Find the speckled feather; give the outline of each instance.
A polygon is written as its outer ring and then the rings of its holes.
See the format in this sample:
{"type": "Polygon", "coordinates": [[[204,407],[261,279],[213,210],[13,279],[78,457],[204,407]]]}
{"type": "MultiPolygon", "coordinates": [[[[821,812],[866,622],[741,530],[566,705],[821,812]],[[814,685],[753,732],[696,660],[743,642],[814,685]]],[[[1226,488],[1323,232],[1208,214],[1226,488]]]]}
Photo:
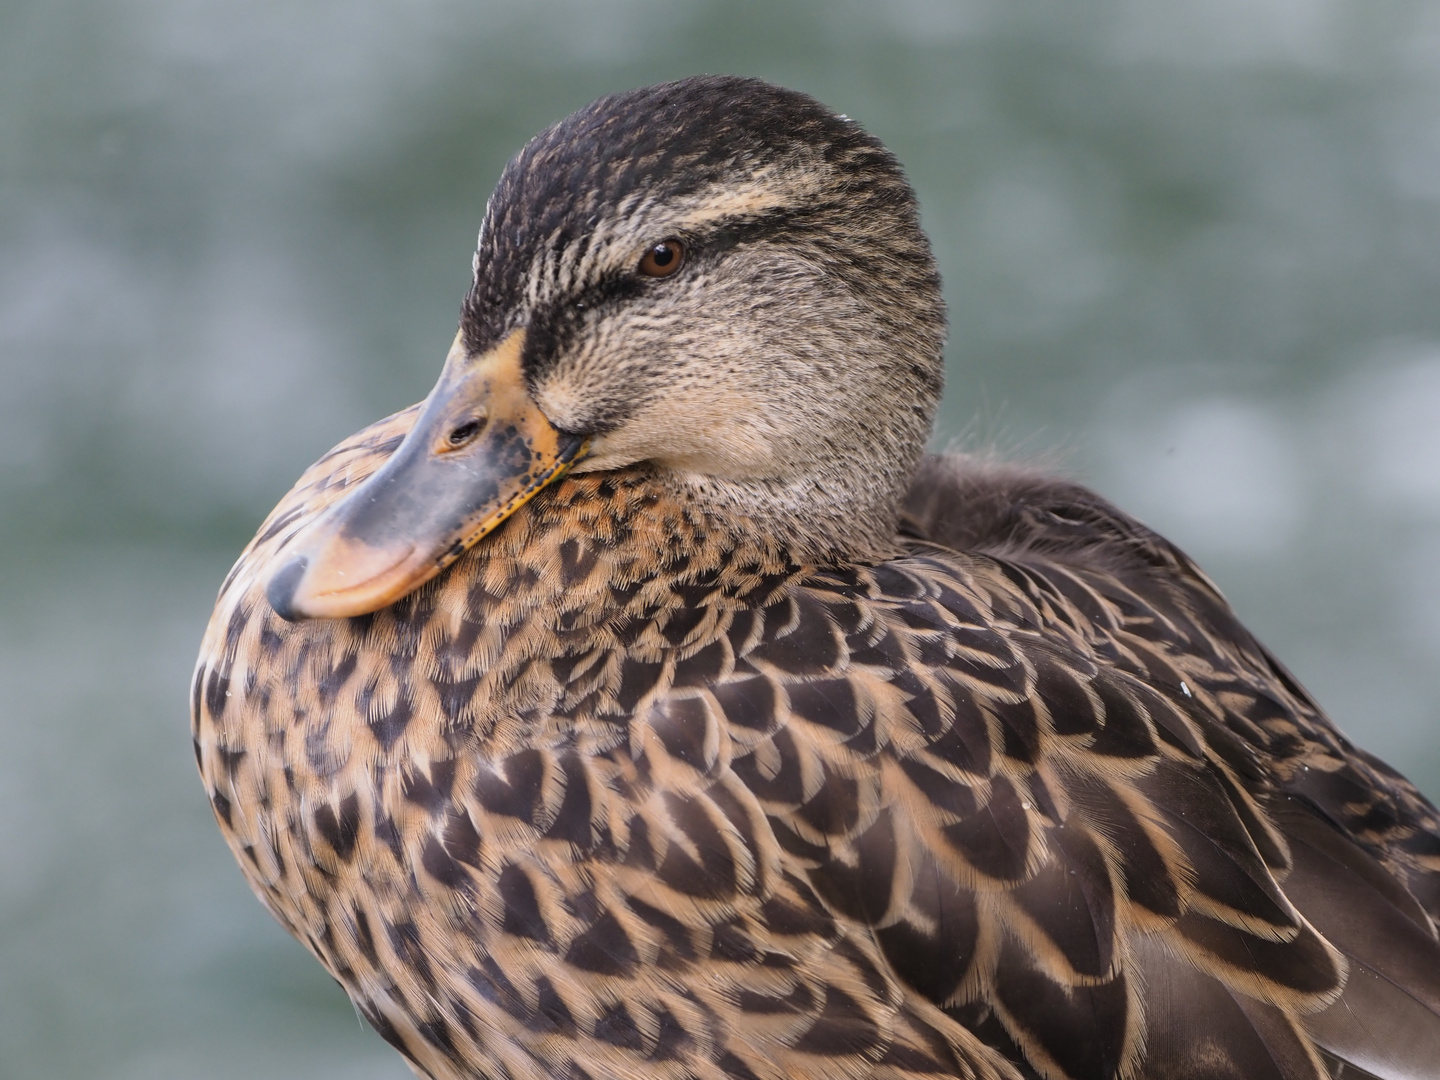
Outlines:
{"type": "Polygon", "coordinates": [[[488,209],[460,339],[473,355],[523,328],[526,392],[553,427],[588,439],[589,456],[441,574],[397,603],[360,618],[283,622],[265,592],[300,531],[391,456],[417,418],[412,408],[357,434],[315,465],[272,513],[223,586],[194,678],[196,756],[221,828],[257,894],[422,1075],[440,1080],[863,1080],[1322,1080],[1420,1080],[1440,1075],[1440,818],[1404,778],[1354,747],[1243,627],[1198,568],[1166,542],[1081,487],[961,457],[920,458],[940,387],[943,310],[933,261],[904,175],[879,143],[812,100],[750,79],[696,78],[607,98],[540,134],[506,169],[488,209]],[[641,252],[668,235],[688,248],[684,270],[656,283],[635,273],[641,252]]]}
{"type": "Polygon", "coordinates": [[[915,491],[907,554],[873,567],[803,567],[735,522],[714,520],[660,488],[644,469],[570,479],[544,494],[434,584],[369,618],[288,625],[267,609],[260,574],[304,523],[393,451],[414,411],[381,422],[323,458],[276,509],[224,587],[194,681],[195,745],[217,816],[253,887],[424,1076],[449,1077],[998,1077],[1180,1077],[1203,1049],[1216,1077],[1324,1077],[1325,1020],[1360,964],[1432,1011],[1440,1004],[1440,820],[1409,783],[1354,749],[1241,626],[1204,577],[1179,552],[1082,489],[954,459],[931,459],[915,491]],[[1390,922],[1377,955],[1344,937],[1357,912],[1329,910],[1339,864],[1356,900],[1390,922]],[[969,505],[962,532],[945,516],[969,505]]]}

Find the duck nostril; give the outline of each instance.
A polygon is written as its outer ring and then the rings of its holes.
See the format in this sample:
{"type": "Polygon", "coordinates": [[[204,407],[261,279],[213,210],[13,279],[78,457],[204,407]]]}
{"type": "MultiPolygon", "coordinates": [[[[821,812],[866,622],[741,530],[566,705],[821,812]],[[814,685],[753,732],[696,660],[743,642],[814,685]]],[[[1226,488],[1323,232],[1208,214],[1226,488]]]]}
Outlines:
{"type": "Polygon", "coordinates": [[[449,434],[446,441],[449,447],[458,448],[473,440],[480,432],[485,424],[483,419],[474,418],[455,427],[449,434]]]}

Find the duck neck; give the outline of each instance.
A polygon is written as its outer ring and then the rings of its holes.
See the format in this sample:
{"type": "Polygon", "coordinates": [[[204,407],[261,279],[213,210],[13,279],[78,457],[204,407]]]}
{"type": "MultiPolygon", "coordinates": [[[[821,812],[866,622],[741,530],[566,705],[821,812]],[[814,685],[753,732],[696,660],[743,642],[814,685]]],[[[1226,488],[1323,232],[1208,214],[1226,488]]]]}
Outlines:
{"type": "Polygon", "coordinates": [[[710,517],[757,538],[768,538],[800,563],[879,562],[901,553],[898,537],[899,496],[892,493],[887,477],[873,477],[864,483],[858,476],[836,469],[826,475],[789,478],[720,478],[693,472],[657,471],[657,480],[710,517]]]}

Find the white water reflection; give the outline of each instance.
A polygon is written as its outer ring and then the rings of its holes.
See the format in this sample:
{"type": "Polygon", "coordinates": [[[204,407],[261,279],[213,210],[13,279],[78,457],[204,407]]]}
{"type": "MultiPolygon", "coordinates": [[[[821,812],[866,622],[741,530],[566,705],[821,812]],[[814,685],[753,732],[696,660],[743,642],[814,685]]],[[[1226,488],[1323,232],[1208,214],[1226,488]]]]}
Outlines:
{"type": "Polygon", "coordinates": [[[1391,583],[1393,602],[1399,613],[1402,629],[1419,641],[1429,643],[1429,654],[1440,660],[1440,533],[1432,530],[1414,541],[1392,563],[1391,583]]]}
{"type": "Polygon", "coordinates": [[[1304,481],[1294,455],[1295,438],[1284,419],[1273,409],[1234,399],[1213,397],[1167,405],[1134,402],[1115,411],[1107,445],[1115,498],[1164,532],[1203,552],[1224,556],[1265,556],[1281,550],[1292,541],[1304,515],[1304,481]]]}
{"type": "Polygon", "coordinates": [[[1352,391],[1356,399],[1357,445],[1365,494],[1401,518],[1422,517],[1440,518],[1440,347],[1407,349],[1414,355],[1358,376],[1352,391]]]}
{"type": "Polygon", "coordinates": [[[1413,342],[1381,344],[1351,370],[1299,393],[1259,393],[1249,398],[1215,395],[1215,370],[1143,371],[1121,383],[1098,414],[1096,426],[1104,452],[1101,467],[1111,496],[1165,532],[1211,557],[1262,558],[1302,541],[1315,530],[1374,542],[1374,529],[1393,519],[1395,540],[1440,534],[1440,346],[1413,342]],[[1331,520],[1336,504],[1354,507],[1350,520],[1331,520]]]}

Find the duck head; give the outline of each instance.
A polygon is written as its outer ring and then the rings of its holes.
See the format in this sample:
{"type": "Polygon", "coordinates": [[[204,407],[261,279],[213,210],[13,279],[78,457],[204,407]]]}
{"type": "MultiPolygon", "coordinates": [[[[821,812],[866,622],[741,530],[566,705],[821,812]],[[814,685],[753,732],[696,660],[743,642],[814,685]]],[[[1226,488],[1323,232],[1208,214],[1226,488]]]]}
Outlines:
{"type": "Polygon", "coordinates": [[[487,207],[459,330],[441,375],[407,438],[383,467],[293,541],[268,587],[271,604],[287,619],[360,615],[391,604],[443,570],[543,488],[565,474],[642,465],[699,506],[782,539],[799,561],[873,560],[895,553],[898,509],[928,434],[941,389],[944,312],[937,272],[911,190],[892,154],[855,124],[802,94],[743,77],[697,77],[605,97],[540,133],[507,165],[487,207]]]}

